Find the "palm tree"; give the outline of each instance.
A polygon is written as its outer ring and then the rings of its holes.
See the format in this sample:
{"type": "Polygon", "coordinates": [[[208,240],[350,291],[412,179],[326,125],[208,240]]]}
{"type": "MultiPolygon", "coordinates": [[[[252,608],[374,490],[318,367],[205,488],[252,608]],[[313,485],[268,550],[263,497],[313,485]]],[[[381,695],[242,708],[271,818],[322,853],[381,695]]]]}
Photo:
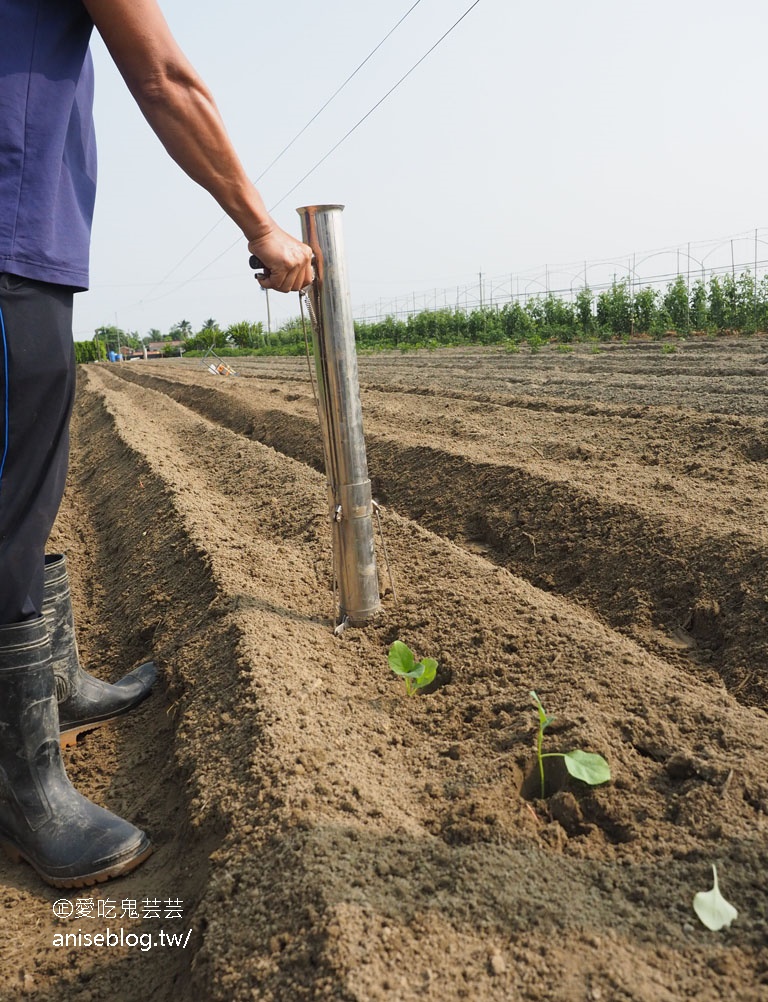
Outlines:
{"type": "Polygon", "coordinates": [[[170,334],[174,340],[187,340],[193,333],[192,323],[185,319],[184,319],[174,324],[170,329],[170,334]]]}

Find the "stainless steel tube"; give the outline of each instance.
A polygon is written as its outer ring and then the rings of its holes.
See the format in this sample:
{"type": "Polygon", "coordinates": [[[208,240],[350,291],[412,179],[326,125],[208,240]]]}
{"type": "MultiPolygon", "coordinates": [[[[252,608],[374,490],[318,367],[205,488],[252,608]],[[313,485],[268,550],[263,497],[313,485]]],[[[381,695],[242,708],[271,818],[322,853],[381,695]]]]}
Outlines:
{"type": "Polygon", "coordinates": [[[315,276],[311,293],[313,341],[329,495],[330,513],[334,528],[334,547],[340,598],[340,613],[352,624],[362,625],[380,610],[379,588],[374,545],[371,492],[364,438],[353,324],[341,223],[342,205],[320,205],[300,208],[303,240],[312,247],[315,258],[315,276]]]}

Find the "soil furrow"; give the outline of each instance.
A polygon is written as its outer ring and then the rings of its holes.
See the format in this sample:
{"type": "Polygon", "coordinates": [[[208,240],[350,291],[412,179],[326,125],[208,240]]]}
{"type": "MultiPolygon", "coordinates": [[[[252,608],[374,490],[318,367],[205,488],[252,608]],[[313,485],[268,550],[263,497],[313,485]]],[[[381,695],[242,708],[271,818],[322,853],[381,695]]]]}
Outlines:
{"type": "MultiPolygon", "coordinates": [[[[759,463],[743,462],[744,447],[761,440],[762,428],[739,422],[729,428],[696,418],[679,431],[678,441],[666,443],[666,415],[630,419],[626,430],[616,415],[585,418],[576,434],[568,423],[539,422],[504,410],[495,423],[495,436],[489,446],[477,429],[487,425],[487,413],[456,410],[431,414],[417,403],[408,409],[406,431],[403,405],[393,411],[386,400],[366,395],[367,450],[376,499],[452,540],[475,549],[539,587],[569,596],[656,652],[699,670],[705,679],[718,671],[731,690],[747,703],[768,707],[768,682],[749,665],[759,664],[767,652],[764,568],[768,559],[768,512],[766,494],[754,487],[768,487],[768,471],[759,463]],[[621,461],[603,443],[607,434],[622,444],[621,461]],[[718,497],[711,501],[709,484],[720,476],[718,497]],[[521,465],[507,464],[513,454],[521,465]]],[[[184,383],[123,367],[121,377],[152,386],[218,422],[322,469],[322,453],[313,403],[304,392],[281,392],[280,408],[249,381],[235,386],[201,385],[199,375],[186,373],[184,383]]]]}
{"type": "MultiPolygon", "coordinates": [[[[737,880],[742,862],[761,852],[760,785],[737,769],[740,754],[766,755],[766,716],[742,710],[715,688],[705,702],[720,704],[717,714],[701,713],[702,685],[585,618],[579,611],[409,523],[396,518],[390,543],[396,566],[411,568],[398,612],[387,606],[379,623],[336,639],[318,614],[317,550],[322,547],[323,477],[259,445],[201,420],[154,391],[129,386],[105,371],[93,375],[124,441],[130,439],[170,492],[191,538],[207,552],[221,602],[230,603],[252,699],[259,720],[260,746],[252,748],[241,719],[225,717],[231,747],[243,750],[258,794],[245,781],[222,786],[205,767],[195,771],[203,793],[217,791],[231,821],[199,909],[206,928],[195,961],[192,985],[210,998],[379,998],[419,998],[426,983],[434,998],[458,997],[455,970],[466,970],[479,997],[492,999],[527,990],[532,998],[561,998],[560,988],[542,991],[522,974],[546,942],[549,966],[582,991],[586,974],[569,971],[568,954],[585,933],[583,915],[590,910],[590,935],[611,938],[632,960],[633,974],[590,964],[590,980],[632,989],[638,999],[679,990],[643,947],[646,902],[664,884],[657,907],[679,916],[701,858],[716,852],[737,880]],[[614,765],[618,786],[578,797],[561,776],[552,775],[557,820],[537,823],[516,795],[531,773],[529,686],[559,702],[560,725],[571,743],[601,749],[614,765]],[[383,670],[386,645],[394,634],[433,650],[442,667],[435,697],[404,702],[383,670]],[[430,965],[404,977],[402,945],[424,928],[437,928],[452,962],[446,973],[430,965]],[[556,681],[568,661],[589,665],[589,684],[563,691],[556,681]],[[728,785],[729,827],[700,821],[723,785],[728,785]],[[601,688],[612,688],[609,719],[593,719],[593,704],[601,688]],[[570,947],[556,950],[536,929],[560,927],[570,947]],[[240,523],[250,561],[230,546],[229,526],[240,523]],[[549,903],[536,896],[537,886],[569,886],[549,903]],[[232,913],[239,915],[246,935],[233,935],[232,913]],[[279,485],[284,485],[283,504],[270,504],[279,485]]],[[[738,946],[741,964],[755,971],[758,929],[738,946]]],[[[669,918],[663,936],[685,954],[687,935],[669,918]]],[[[207,765],[211,750],[188,736],[189,754],[207,765]]],[[[709,986],[696,977],[685,984],[706,999],[709,986]]],[[[749,884],[738,883],[740,900],[750,899],[749,884]]]]}
{"type": "Polygon", "coordinates": [[[73,422],[74,453],[68,490],[51,541],[51,549],[66,552],[82,662],[91,672],[113,682],[139,661],[155,657],[163,676],[151,698],[127,717],[104,729],[84,736],[65,755],[69,777],[83,794],[147,829],[156,847],[153,856],[129,877],[90,889],[68,892],[45,887],[31,869],[0,863],[3,886],[3,999],[78,1000],[109,998],[128,1001],[148,995],[161,1000],[179,997],[174,987],[187,971],[189,959],[181,950],[146,950],[146,937],[189,930],[194,921],[194,909],[208,878],[208,856],[222,836],[214,811],[206,817],[195,800],[196,778],[188,763],[173,755],[173,702],[184,689],[168,676],[174,653],[209,667],[233,648],[225,630],[213,643],[208,634],[220,617],[208,608],[214,597],[202,553],[191,547],[171,517],[158,521],[157,512],[172,512],[172,498],[139,457],[118,440],[98,399],[80,395],[73,422]],[[54,937],[116,933],[120,928],[124,934],[144,937],[134,949],[82,946],[82,938],[62,947],[54,946],[54,937]],[[155,902],[161,918],[176,900],[183,910],[179,920],[141,922],[155,902]],[[75,910],[70,918],[54,919],[52,902],[66,898],[75,910]],[[153,554],[159,549],[165,554],[159,565],[153,554]]]}
{"type": "MultiPolygon", "coordinates": [[[[325,482],[310,390],[292,377],[214,381],[187,368],[90,366],[82,373],[74,435],[75,468],[55,542],[71,555],[86,651],[124,662],[154,654],[162,671],[162,690],[134,717],[105,735],[91,735],[73,754],[72,772],[88,793],[140,820],[157,843],[157,852],[134,876],[97,893],[185,899],[183,928],[193,930],[187,950],[104,950],[99,954],[50,947],[54,896],[21,868],[3,870],[5,915],[27,907],[38,927],[24,932],[3,962],[7,998],[210,998],[212,1002],[763,1002],[768,984],[767,926],[760,875],[768,864],[768,714],[734,699],[706,667],[644,637],[644,644],[628,634],[647,621],[629,603],[621,633],[607,627],[612,598],[638,576],[652,598],[688,607],[692,579],[707,586],[725,573],[723,595],[741,589],[759,643],[765,643],[765,607],[758,601],[759,567],[764,558],[760,500],[749,499],[753,525],[726,511],[741,486],[764,475],[763,459],[745,457],[742,430],[759,440],[760,425],[697,425],[685,414],[680,442],[659,453],[659,464],[683,464],[700,440],[709,458],[721,453],[723,476],[730,478],[723,498],[691,511],[693,494],[680,492],[681,526],[639,482],[629,501],[615,496],[623,476],[643,470],[636,457],[665,437],[668,412],[626,418],[594,414],[595,450],[613,449],[627,467],[594,482],[568,452],[579,437],[567,423],[575,417],[548,410],[540,401],[546,430],[538,439],[533,408],[482,413],[460,400],[428,427],[430,400],[409,395],[369,393],[372,460],[388,500],[387,540],[398,582],[399,606],[384,587],[382,613],[366,628],[333,635],[325,482]],[[589,787],[568,775],[559,759],[548,759],[543,797],[535,758],[536,712],[528,690],[536,689],[554,719],[545,736],[545,749],[561,753],[574,748],[600,752],[609,761],[613,779],[601,787],[589,787]],[[409,699],[385,661],[395,638],[439,660],[438,679],[428,692],[409,699]],[[717,863],[723,892],[740,910],[733,927],[710,933],[690,907],[695,892],[711,886],[711,863],[717,863]],[[559,575],[563,592],[575,566],[595,579],[571,585],[570,596],[531,584],[543,570],[559,575]],[[529,445],[526,457],[508,455],[507,433],[529,445]],[[571,551],[560,551],[563,524],[573,533],[571,551]],[[509,492],[528,521],[511,520],[509,492]],[[553,527],[540,512],[562,503],[553,527]],[[482,449],[471,436],[486,423],[482,449]]],[[[736,613],[699,605],[700,651],[709,643],[706,624],[721,624],[736,613]]],[[[741,642],[745,670],[759,673],[763,650],[728,632],[723,645],[741,642]]]]}

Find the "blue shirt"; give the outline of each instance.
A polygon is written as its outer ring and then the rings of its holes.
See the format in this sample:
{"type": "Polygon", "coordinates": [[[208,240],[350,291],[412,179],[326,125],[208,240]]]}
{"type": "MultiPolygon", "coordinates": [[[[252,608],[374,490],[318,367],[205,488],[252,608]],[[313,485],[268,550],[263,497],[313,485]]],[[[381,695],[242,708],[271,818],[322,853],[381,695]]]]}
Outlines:
{"type": "Polygon", "coordinates": [[[0,0],[0,271],[82,289],[87,288],[90,235],[96,184],[96,151],[92,116],[93,94],[93,68],[88,47],[93,24],[80,0],[0,0]]]}

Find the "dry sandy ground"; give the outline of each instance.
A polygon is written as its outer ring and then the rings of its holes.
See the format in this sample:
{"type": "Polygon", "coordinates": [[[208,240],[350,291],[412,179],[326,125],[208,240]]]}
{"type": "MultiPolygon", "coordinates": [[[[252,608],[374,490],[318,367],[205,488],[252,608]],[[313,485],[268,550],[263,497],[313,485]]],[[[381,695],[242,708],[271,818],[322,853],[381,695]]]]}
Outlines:
{"type": "Polygon", "coordinates": [[[513,354],[484,349],[362,357],[360,373],[369,464],[397,589],[397,604],[379,551],[383,609],[372,625],[333,636],[329,530],[318,423],[305,359],[244,362],[237,377],[216,377],[192,361],[81,367],[70,486],[51,546],[70,558],[83,658],[91,670],[112,679],[150,654],[161,668],[157,693],[130,718],[85,738],[66,755],[71,778],[90,797],[147,828],[157,851],[133,876],[68,895],[44,887],[30,869],[1,862],[1,1000],[245,1000],[658,1002],[768,999],[766,875],[768,871],[768,498],[767,341],[689,341],[666,355],[658,344],[513,354]],[[551,768],[544,799],[536,786],[534,688],[556,719],[545,738],[550,751],[599,751],[611,764],[612,782],[592,789],[551,768]],[[440,663],[433,690],[409,699],[387,666],[387,649],[397,637],[440,663]],[[718,934],[703,928],[690,906],[694,893],[710,887],[713,862],[739,919],[718,934]],[[84,944],[109,929],[124,945],[84,944]],[[55,918],[52,904],[63,897],[75,913],[55,918]]]}

